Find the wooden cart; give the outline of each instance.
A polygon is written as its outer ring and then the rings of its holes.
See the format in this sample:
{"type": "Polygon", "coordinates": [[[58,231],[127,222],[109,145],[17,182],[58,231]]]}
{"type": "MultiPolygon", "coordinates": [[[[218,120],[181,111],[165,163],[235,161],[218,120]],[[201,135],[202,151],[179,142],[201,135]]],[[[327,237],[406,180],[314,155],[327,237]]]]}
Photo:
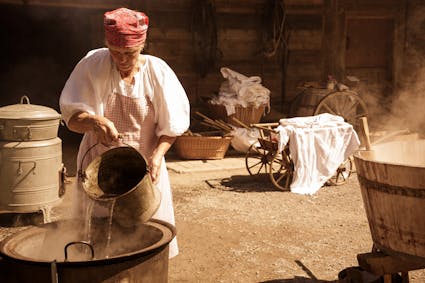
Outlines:
{"type": "MultiPolygon", "coordinates": [[[[350,123],[357,132],[361,129],[361,120],[368,115],[366,104],[362,99],[357,92],[349,90],[339,91],[320,88],[313,88],[307,87],[295,97],[291,104],[291,117],[312,116],[327,113],[343,117],[345,122],[350,123]]],[[[278,152],[278,146],[275,132],[271,129],[278,126],[278,123],[260,123],[250,125],[260,130],[260,136],[258,143],[251,145],[246,154],[245,160],[247,169],[250,175],[268,174],[274,186],[282,190],[288,190],[293,177],[294,166],[287,146],[280,152],[278,152]]],[[[345,183],[351,175],[353,171],[353,158],[351,157],[341,164],[334,176],[329,179],[327,184],[332,185],[340,185],[345,183]]]]}
{"type": "Polygon", "coordinates": [[[304,88],[302,92],[295,96],[291,103],[289,117],[311,116],[323,113],[329,113],[343,117],[346,122],[352,125],[357,132],[359,125],[360,117],[367,117],[368,113],[366,104],[357,92],[350,90],[339,91],[320,88],[304,88]]]}
{"type": "MultiPolygon", "coordinates": [[[[271,181],[276,188],[284,191],[288,190],[291,183],[294,171],[294,164],[291,158],[288,145],[285,146],[283,150],[279,152],[278,147],[277,133],[272,129],[280,125],[277,123],[261,123],[257,124],[252,124],[250,126],[259,130],[260,136],[257,143],[252,144],[247,151],[245,157],[245,162],[246,168],[251,176],[263,174],[268,175],[271,181]]],[[[341,185],[345,183],[351,175],[353,171],[353,159],[350,157],[341,164],[334,175],[328,180],[327,184],[332,185],[341,185]]]]}

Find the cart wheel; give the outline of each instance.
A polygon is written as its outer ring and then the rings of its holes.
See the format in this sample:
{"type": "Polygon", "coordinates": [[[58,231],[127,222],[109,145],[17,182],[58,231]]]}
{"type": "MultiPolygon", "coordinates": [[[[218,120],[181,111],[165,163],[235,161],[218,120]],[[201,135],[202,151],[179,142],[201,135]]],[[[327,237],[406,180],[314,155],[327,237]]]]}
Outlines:
{"type": "Polygon", "coordinates": [[[293,172],[293,164],[288,155],[284,153],[279,153],[274,155],[269,170],[269,175],[272,182],[275,187],[279,189],[284,191],[288,191],[290,184],[292,180],[293,172]]]}
{"type": "Polygon", "coordinates": [[[351,124],[355,129],[359,129],[359,118],[367,116],[367,109],[365,103],[356,92],[350,91],[343,91],[339,92],[334,92],[329,94],[322,99],[317,106],[313,115],[317,115],[323,113],[328,113],[336,115],[343,117],[345,121],[351,124]]]}
{"type": "Polygon", "coordinates": [[[336,186],[340,185],[345,184],[351,175],[353,171],[353,160],[351,156],[345,160],[338,168],[335,174],[327,181],[327,185],[332,185],[336,186]]]}
{"type": "Polygon", "coordinates": [[[246,154],[245,159],[246,168],[251,176],[258,175],[262,173],[267,174],[269,171],[269,165],[273,157],[273,155],[270,151],[266,150],[259,145],[259,143],[253,143],[249,148],[246,154]]]}

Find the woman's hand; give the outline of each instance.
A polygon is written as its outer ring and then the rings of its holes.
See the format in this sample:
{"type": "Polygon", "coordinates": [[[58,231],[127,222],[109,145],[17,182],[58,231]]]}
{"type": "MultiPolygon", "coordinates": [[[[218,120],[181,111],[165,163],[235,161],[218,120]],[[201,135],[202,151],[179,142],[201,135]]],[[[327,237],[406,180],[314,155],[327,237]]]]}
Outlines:
{"type": "Polygon", "coordinates": [[[149,170],[151,178],[153,183],[156,184],[159,182],[160,170],[162,162],[163,157],[162,154],[156,154],[154,153],[150,159],[149,164],[149,170]]]}
{"type": "Polygon", "coordinates": [[[119,137],[119,134],[113,122],[106,118],[101,116],[96,116],[94,123],[93,129],[96,134],[97,137],[99,142],[107,146],[117,142],[119,137]]]}
{"type": "Polygon", "coordinates": [[[157,145],[152,155],[149,159],[149,169],[151,177],[152,180],[155,185],[159,182],[162,163],[162,161],[165,155],[171,146],[174,142],[176,138],[177,137],[164,136],[160,137],[157,145]]]}
{"type": "Polygon", "coordinates": [[[90,131],[94,131],[98,139],[98,141],[105,145],[111,145],[118,141],[119,135],[117,130],[113,122],[106,118],[102,116],[92,115],[86,112],[76,112],[70,119],[68,123],[68,127],[69,129],[78,133],[84,133],[90,131]]]}

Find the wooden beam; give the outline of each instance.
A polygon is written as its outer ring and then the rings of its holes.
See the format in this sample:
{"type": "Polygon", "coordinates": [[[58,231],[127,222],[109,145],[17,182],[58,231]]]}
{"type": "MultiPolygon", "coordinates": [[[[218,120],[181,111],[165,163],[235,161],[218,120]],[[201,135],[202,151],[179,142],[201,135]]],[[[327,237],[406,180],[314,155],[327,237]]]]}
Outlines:
{"type": "Polygon", "coordinates": [[[62,1],[54,0],[0,0],[0,4],[10,4],[28,6],[47,6],[51,7],[72,8],[76,8],[99,9],[112,9],[117,8],[123,6],[129,6],[131,0],[125,1],[117,1],[119,0],[113,1],[105,1],[99,0],[93,1],[77,0],[66,0],[62,1]]]}
{"type": "Polygon", "coordinates": [[[372,252],[370,253],[358,254],[357,259],[360,267],[364,268],[363,269],[376,275],[392,274],[400,272],[406,272],[425,268],[425,261],[401,259],[385,254],[381,252],[372,252]]]}

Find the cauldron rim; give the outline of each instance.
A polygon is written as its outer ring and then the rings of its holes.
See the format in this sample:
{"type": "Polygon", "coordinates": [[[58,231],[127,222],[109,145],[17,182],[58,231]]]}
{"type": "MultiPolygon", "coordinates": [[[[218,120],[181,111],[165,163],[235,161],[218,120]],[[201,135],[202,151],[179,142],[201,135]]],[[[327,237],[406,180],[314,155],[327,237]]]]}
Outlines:
{"type": "Polygon", "coordinates": [[[168,229],[170,233],[169,237],[163,237],[153,244],[143,249],[132,252],[121,254],[107,258],[103,258],[81,261],[45,261],[14,254],[13,255],[7,252],[7,245],[17,237],[48,225],[53,225],[61,221],[44,224],[26,229],[9,236],[0,242],[0,258],[15,262],[23,262],[27,264],[43,266],[49,266],[54,262],[59,266],[86,266],[107,265],[130,260],[136,258],[147,257],[156,253],[160,250],[164,249],[175,236],[176,234],[176,227],[169,223],[158,219],[152,219],[144,224],[160,227],[162,226],[168,229]]]}

